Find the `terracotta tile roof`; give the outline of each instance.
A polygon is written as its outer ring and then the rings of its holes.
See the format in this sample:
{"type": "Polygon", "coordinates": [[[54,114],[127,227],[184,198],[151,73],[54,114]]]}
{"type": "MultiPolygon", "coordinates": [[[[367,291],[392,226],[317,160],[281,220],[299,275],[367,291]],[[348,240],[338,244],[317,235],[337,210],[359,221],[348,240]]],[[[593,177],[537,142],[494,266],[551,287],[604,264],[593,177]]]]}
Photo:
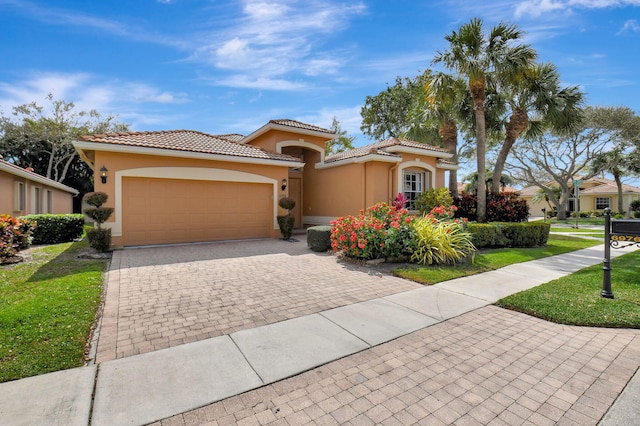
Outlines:
{"type": "Polygon", "coordinates": [[[312,125],[289,119],[278,119],[274,120],[270,120],[269,123],[290,127],[301,129],[314,131],[326,133],[336,133],[332,130],[331,130],[312,125]]]}
{"type": "Polygon", "coordinates": [[[31,167],[23,168],[0,158],[0,170],[2,170],[13,175],[19,176],[42,183],[43,184],[58,188],[67,192],[78,194],[77,190],[54,180],[39,174],[35,173],[31,167]]]}
{"type": "MultiPolygon", "coordinates": [[[[617,186],[614,181],[614,183],[604,183],[600,185],[580,190],[581,194],[616,194],[618,190],[617,186]]],[[[640,189],[629,185],[623,184],[622,189],[623,193],[635,193],[640,194],[640,189]]],[[[604,179],[598,179],[599,181],[604,179]]]]}
{"type": "Polygon", "coordinates": [[[235,134],[231,134],[213,135],[216,137],[228,140],[234,142],[242,142],[242,141],[245,137],[245,136],[241,134],[237,134],[233,133],[235,134]]]}
{"type": "Polygon", "coordinates": [[[132,146],[181,151],[234,156],[273,160],[293,161],[298,162],[299,160],[288,155],[268,152],[253,146],[235,142],[225,138],[191,130],[174,130],[170,131],[128,132],[104,134],[86,135],[78,137],[80,141],[119,145],[132,146]]]}
{"type": "Polygon", "coordinates": [[[324,159],[326,163],[334,162],[352,158],[362,157],[368,155],[380,155],[400,158],[400,155],[389,152],[389,148],[397,146],[401,146],[439,153],[447,154],[447,150],[442,148],[404,139],[396,138],[391,138],[386,140],[385,140],[361,147],[335,154],[334,154],[324,159]]]}

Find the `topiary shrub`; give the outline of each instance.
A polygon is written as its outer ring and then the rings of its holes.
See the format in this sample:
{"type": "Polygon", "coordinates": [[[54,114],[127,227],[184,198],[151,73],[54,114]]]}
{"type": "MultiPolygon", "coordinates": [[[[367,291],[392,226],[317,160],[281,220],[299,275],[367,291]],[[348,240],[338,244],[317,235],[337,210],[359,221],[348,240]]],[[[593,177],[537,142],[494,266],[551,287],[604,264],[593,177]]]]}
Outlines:
{"type": "Polygon", "coordinates": [[[18,218],[8,215],[0,215],[0,263],[4,263],[5,260],[12,258],[20,251],[30,247],[32,240],[32,234],[33,230],[36,225],[33,221],[22,218],[18,218]]]}
{"type": "Polygon", "coordinates": [[[295,224],[295,217],[291,216],[291,210],[295,207],[296,203],[294,199],[290,197],[284,197],[279,200],[279,206],[284,209],[288,210],[288,215],[281,215],[277,216],[277,221],[282,235],[284,240],[290,240],[295,224]]]}
{"type": "Polygon", "coordinates": [[[102,229],[101,224],[105,222],[109,217],[113,213],[114,209],[109,207],[101,207],[107,201],[108,197],[107,193],[98,192],[86,193],[83,200],[91,205],[95,206],[95,208],[87,208],[82,211],[95,221],[96,227],[87,231],[87,236],[91,247],[101,252],[104,252],[108,250],[111,244],[111,229],[102,229]]]}
{"type": "Polygon", "coordinates": [[[331,248],[331,226],[314,226],[307,229],[307,244],[310,249],[316,252],[325,252],[331,248]]]}
{"type": "Polygon", "coordinates": [[[33,244],[56,244],[74,241],[82,236],[85,220],[83,215],[79,214],[39,214],[23,216],[22,218],[36,222],[37,225],[33,232],[33,244]]]}

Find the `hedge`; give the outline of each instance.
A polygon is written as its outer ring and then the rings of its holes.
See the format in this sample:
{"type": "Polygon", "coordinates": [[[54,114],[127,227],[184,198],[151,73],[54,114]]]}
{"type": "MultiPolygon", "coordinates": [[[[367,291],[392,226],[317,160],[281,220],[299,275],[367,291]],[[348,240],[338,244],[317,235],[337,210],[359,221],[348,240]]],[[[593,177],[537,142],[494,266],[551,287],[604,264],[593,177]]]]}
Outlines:
{"type": "Polygon", "coordinates": [[[476,248],[495,247],[535,247],[545,245],[548,239],[550,227],[550,223],[540,222],[493,222],[491,223],[469,223],[468,229],[472,236],[472,240],[476,248]]]}
{"type": "Polygon", "coordinates": [[[74,241],[82,236],[85,220],[83,214],[37,214],[25,216],[22,218],[36,222],[36,227],[33,233],[33,244],[55,244],[74,241]]]}
{"type": "Polygon", "coordinates": [[[333,227],[326,225],[328,226],[315,226],[307,228],[307,244],[310,249],[317,252],[325,252],[331,248],[331,228],[333,227]]]}

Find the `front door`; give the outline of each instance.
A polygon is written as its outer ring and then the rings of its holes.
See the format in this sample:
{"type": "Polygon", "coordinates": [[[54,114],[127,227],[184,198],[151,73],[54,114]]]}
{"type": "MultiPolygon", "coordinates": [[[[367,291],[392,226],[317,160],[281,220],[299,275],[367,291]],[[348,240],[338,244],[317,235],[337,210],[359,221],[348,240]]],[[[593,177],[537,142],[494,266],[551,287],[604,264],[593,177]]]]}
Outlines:
{"type": "Polygon", "coordinates": [[[294,208],[291,212],[295,219],[295,228],[302,228],[303,225],[302,220],[302,205],[303,201],[302,196],[302,177],[299,173],[296,175],[290,175],[289,180],[289,196],[293,198],[296,203],[294,208]]]}

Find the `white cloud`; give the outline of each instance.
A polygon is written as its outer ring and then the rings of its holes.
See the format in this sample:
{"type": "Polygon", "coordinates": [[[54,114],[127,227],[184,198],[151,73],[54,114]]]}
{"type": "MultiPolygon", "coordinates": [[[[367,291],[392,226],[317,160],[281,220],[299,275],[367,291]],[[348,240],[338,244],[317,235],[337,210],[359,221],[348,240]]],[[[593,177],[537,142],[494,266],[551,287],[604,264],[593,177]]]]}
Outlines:
{"type": "Polygon", "coordinates": [[[626,21],[623,26],[616,34],[617,35],[624,34],[622,33],[629,32],[636,32],[640,31],[640,25],[637,20],[633,19],[626,21]]]}
{"type": "Polygon", "coordinates": [[[640,0],[525,0],[517,4],[514,12],[516,19],[523,16],[538,17],[545,14],[560,11],[567,13],[572,13],[574,9],[595,9],[630,6],[640,6],[640,0]]]}
{"type": "Polygon", "coordinates": [[[52,93],[55,100],[63,100],[67,102],[73,102],[78,111],[88,111],[94,109],[104,115],[112,114],[117,112],[123,120],[129,120],[135,117],[139,122],[148,123],[153,122],[151,118],[142,120],[137,112],[142,106],[147,107],[154,105],[179,104],[189,102],[187,95],[183,93],[172,93],[158,89],[145,83],[114,80],[105,80],[100,76],[83,73],[63,73],[44,72],[33,73],[24,80],[10,83],[0,82],[0,111],[5,115],[9,115],[13,106],[34,102],[43,107],[48,105],[46,98],[48,94],[52,93]]]}
{"type": "Polygon", "coordinates": [[[190,60],[207,63],[219,69],[229,71],[232,76],[218,80],[219,84],[229,84],[235,87],[248,87],[272,90],[294,90],[301,87],[301,83],[296,82],[296,76],[318,76],[334,74],[350,58],[343,52],[318,52],[323,45],[325,38],[346,28],[351,17],[363,13],[366,9],[362,3],[348,4],[337,3],[332,0],[320,0],[312,2],[298,2],[294,0],[243,0],[240,18],[221,31],[216,30],[221,26],[219,21],[212,22],[212,26],[216,28],[194,52],[190,60]],[[267,84],[260,88],[259,83],[267,84]]]}

